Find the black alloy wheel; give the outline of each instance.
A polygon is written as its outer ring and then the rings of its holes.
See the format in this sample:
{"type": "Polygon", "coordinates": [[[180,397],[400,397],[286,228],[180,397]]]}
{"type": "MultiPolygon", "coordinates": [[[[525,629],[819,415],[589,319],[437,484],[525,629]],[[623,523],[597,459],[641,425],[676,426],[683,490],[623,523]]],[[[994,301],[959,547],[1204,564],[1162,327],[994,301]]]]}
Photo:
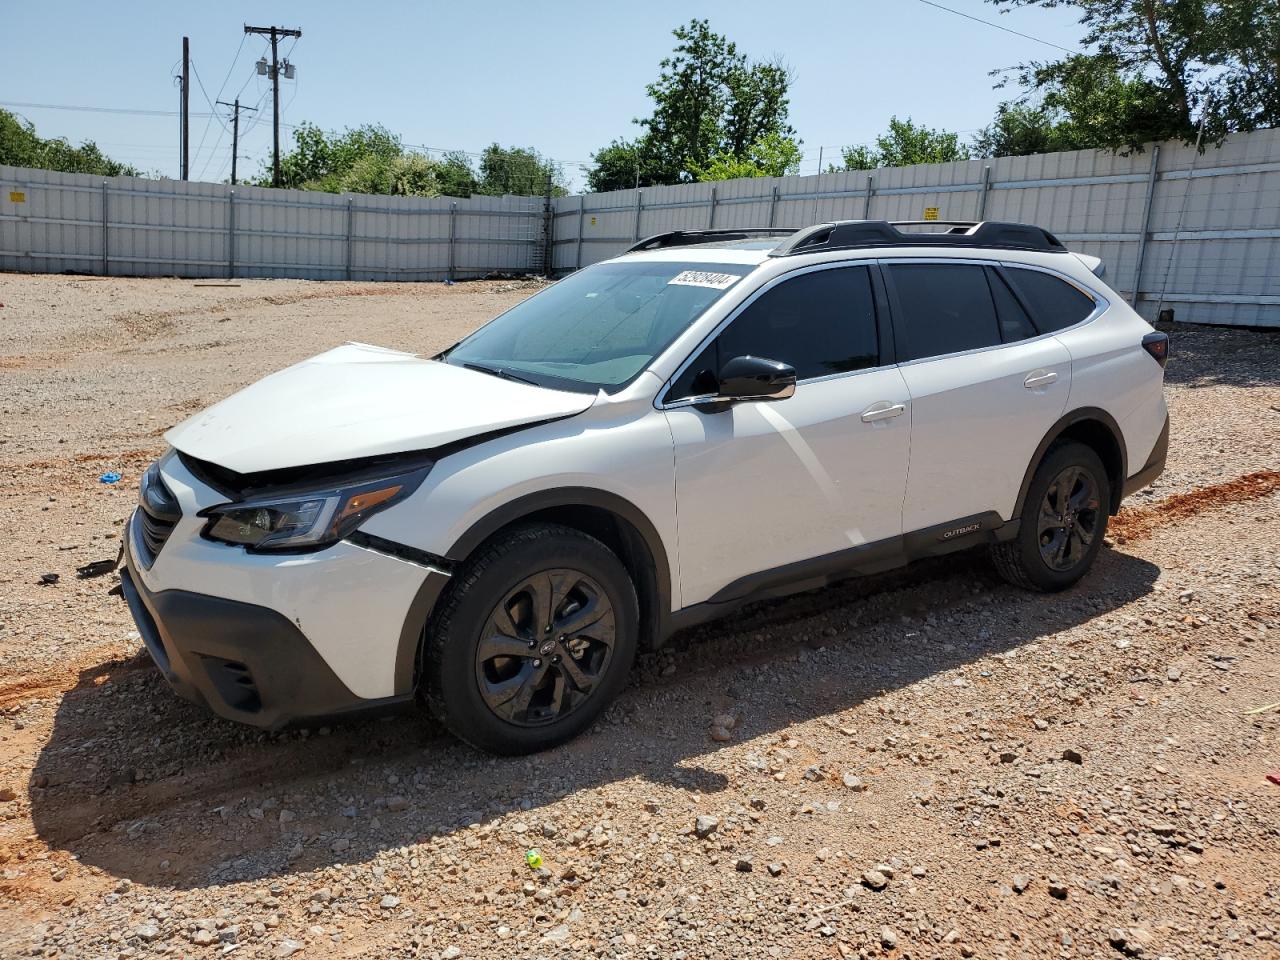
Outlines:
{"type": "Polygon", "coordinates": [[[1050,484],[1041,503],[1037,521],[1037,532],[1041,556],[1050,569],[1061,572],[1069,571],[1085,558],[1098,532],[1098,524],[1101,505],[1097,479],[1083,466],[1073,465],[1061,471],[1050,484]]]}
{"type": "Polygon", "coordinates": [[[502,720],[520,726],[540,726],[558,721],[582,706],[595,691],[612,658],[616,638],[615,613],[607,595],[596,580],[580,570],[557,568],[533,574],[507,593],[489,614],[475,651],[475,675],[484,703],[502,720]]]}

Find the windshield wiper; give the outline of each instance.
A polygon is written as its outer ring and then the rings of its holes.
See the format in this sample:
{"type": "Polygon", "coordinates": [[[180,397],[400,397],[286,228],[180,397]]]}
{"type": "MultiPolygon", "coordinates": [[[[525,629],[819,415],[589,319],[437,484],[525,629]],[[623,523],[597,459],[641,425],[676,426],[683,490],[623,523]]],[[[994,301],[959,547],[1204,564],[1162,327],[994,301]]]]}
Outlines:
{"type": "Polygon", "coordinates": [[[505,379],[530,385],[538,385],[534,380],[514,374],[504,369],[493,367],[471,362],[462,362],[460,365],[468,369],[505,379]]]}

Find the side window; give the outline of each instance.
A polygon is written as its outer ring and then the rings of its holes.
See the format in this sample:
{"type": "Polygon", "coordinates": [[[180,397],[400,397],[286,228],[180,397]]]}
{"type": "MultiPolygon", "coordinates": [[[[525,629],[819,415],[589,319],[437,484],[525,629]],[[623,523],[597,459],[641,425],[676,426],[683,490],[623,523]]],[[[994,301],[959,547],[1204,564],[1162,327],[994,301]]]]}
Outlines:
{"type": "Polygon", "coordinates": [[[886,266],[895,288],[901,316],[895,316],[895,325],[898,359],[905,361],[941,355],[1000,344],[1001,338],[991,291],[981,264],[900,263],[886,266]]]}
{"type": "Polygon", "coordinates": [[[1036,331],[1025,311],[1004,280],[996,270],[988,268],[987,274],[993,299],[995,303],[1001,337],[1005,343],[1010,343],[1036,336],[1036,331]]]}
{"type": "Polygon", "coordinates": [[[1093,312],[1096,306],[1095,301],[1072,285],[1057,277],[1040,271],[1015,268],[1007,268],[1013,283],[1029,306],[1033,322],[1041,333],[1054,332],[1081,322],[1093,312]]]}
{"type": "Polygon", "coordinates": [[[869,270],[865,267],[842,267],[809,272],[781,282],[754,301],[704,350],[679,378],[668,395],[668,401],[715,392],[720,365],[737,356],[752,355],[791,364],[801,380],[877,366],[879,358],[875,308],[869,270]]]}

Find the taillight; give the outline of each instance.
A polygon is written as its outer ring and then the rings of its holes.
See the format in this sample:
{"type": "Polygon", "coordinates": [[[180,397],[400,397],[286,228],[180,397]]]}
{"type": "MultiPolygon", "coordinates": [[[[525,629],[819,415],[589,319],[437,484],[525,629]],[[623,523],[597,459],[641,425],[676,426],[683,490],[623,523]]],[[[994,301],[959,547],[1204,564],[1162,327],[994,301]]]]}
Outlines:
{"type": "Polygon", "coordinates": [[[1167,334],[1160,332],[1151,332],[1143,337],[1142,346],[1162,367],[1166,365],[1170,355],[1170,340],[1167,334]]]}

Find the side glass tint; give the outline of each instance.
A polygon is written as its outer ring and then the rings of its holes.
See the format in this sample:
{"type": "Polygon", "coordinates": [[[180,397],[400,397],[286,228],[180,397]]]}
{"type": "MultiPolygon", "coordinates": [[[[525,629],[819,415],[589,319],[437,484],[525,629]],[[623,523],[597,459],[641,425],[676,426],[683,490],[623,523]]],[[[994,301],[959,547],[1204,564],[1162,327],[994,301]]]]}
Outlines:
{"type": "Polygon", "coordinates": [[[1006,343],[1027,339],[1036,335],[1036,331],[1025,311],[997,270],[988,268],[987,275],[996,309],[1002,341],[1006,343]]]}
{"type": "Polygon", "coordinates": [[[1011,280],[1029,306],[1033,322],[1041,333],[1053,332],[1071,326],[1084,320],[1095,310],[1096,302],[1067,281],[1041,271],[1017,268],[1007,268],[1011,280]]]}
{"type": "Polygon", "coordinates": [[[948,354],[995,345],[1001,341],[992,294],[985,275],[985,267],[979,264],[900,263],[885,265],[896,293],[901,315],[895,317],[898,360],[906,361],[948,354]]]}

